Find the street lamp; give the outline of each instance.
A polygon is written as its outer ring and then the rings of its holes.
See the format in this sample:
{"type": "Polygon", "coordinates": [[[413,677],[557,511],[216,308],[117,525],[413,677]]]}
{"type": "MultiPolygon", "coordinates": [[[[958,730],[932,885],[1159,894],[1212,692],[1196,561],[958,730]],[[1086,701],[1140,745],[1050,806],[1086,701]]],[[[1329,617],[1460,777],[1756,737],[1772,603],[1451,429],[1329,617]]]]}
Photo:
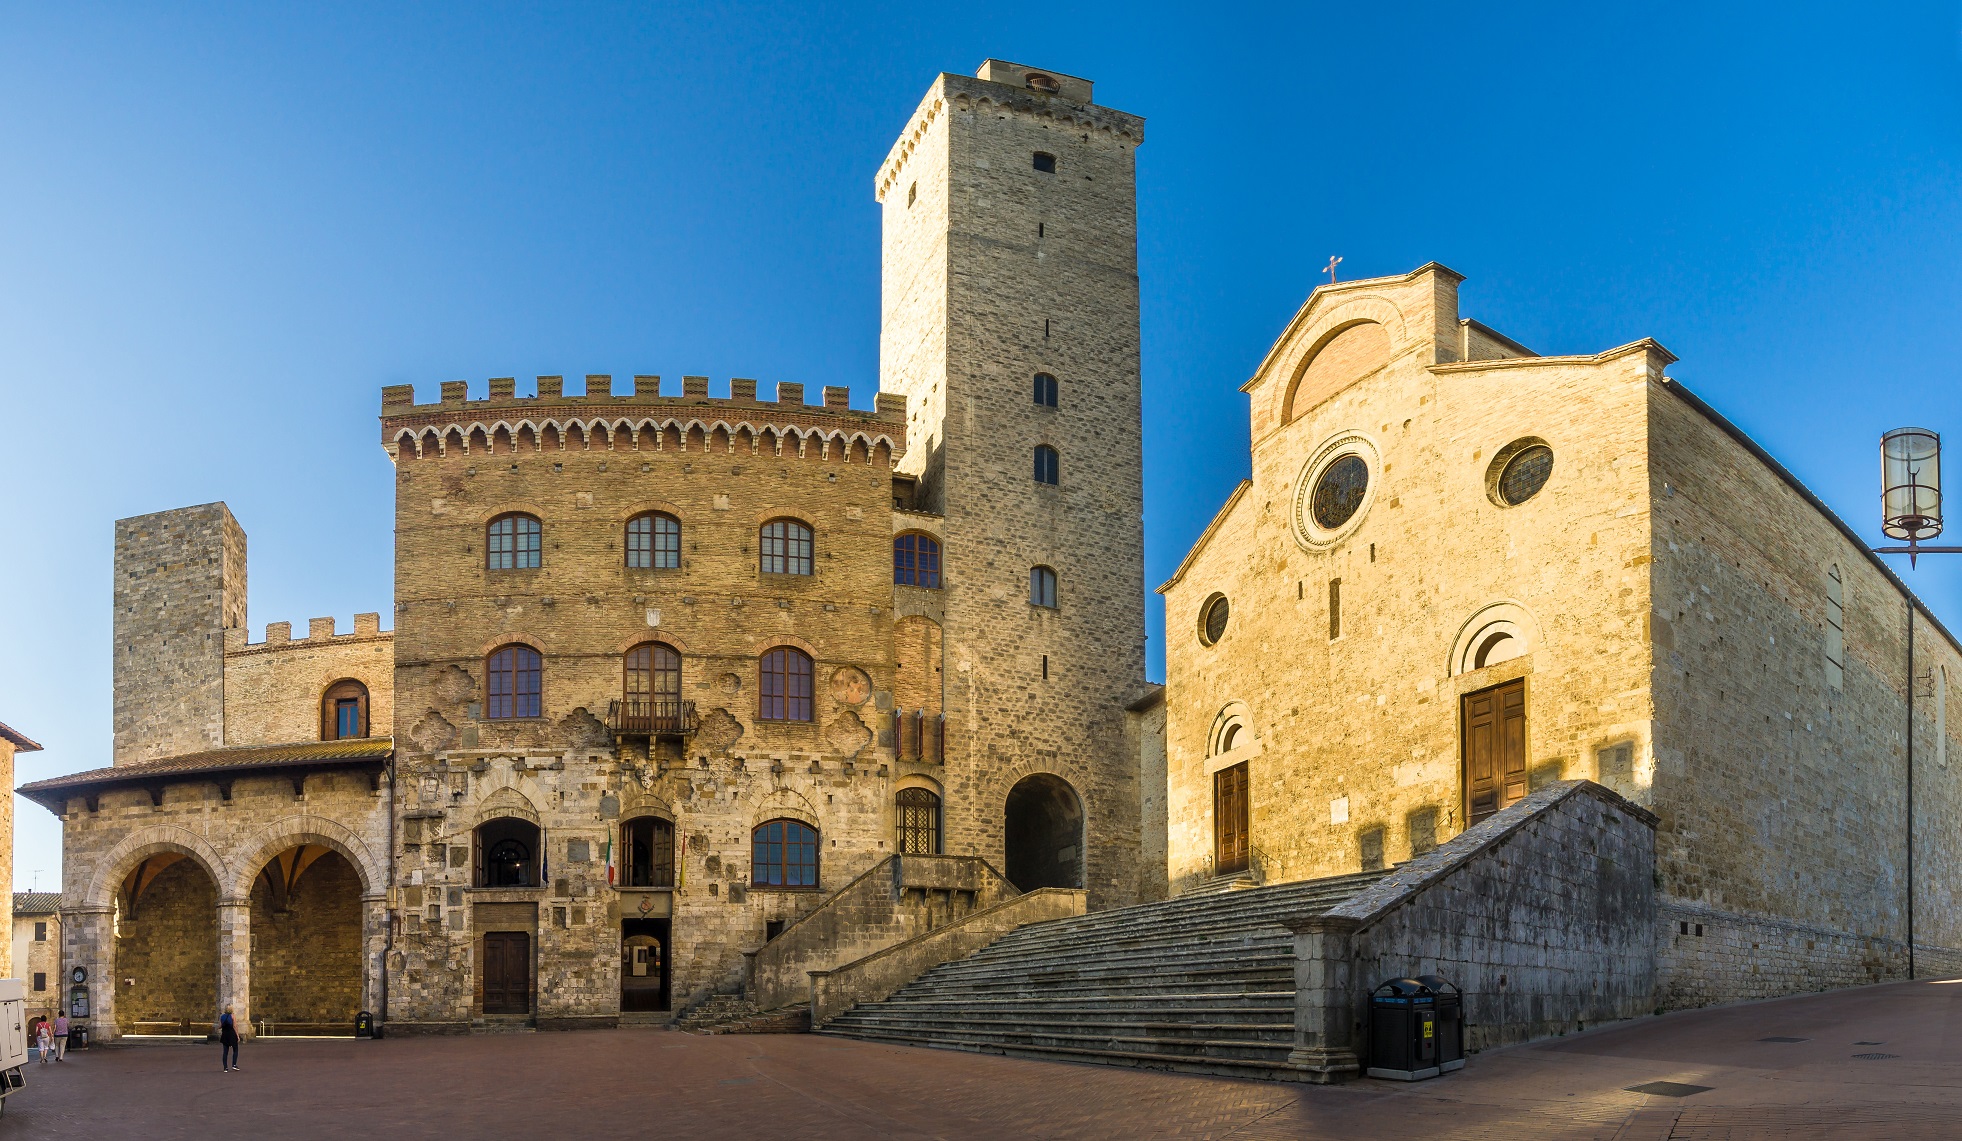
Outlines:
{"type": "Polygon", "coordinates": [[[1942,529],[1940,461],[1940,436],[1926,429],[1906,427],[1884,433],[1881,440],[1881,458],[1883,531],[1888,537],[1906,541],[1906,546],[1873,548],[1878,553],[1908,553],[1912,568],[1919,553],[1962,553],[1962,546],[1923,546],[1924,541],[1938,537],[1942,529]]]}

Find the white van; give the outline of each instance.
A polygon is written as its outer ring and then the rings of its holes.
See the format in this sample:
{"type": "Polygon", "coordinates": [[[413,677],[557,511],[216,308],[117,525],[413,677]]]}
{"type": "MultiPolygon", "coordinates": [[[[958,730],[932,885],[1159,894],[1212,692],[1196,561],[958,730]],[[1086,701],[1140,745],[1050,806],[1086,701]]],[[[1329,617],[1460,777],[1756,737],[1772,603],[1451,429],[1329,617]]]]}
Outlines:
{"type": "Polygon", "coordinates": [[[0,979],[0,1113],[4,1113],[6,1098],[24,1085],[24,1067],[28,1059],[25,1006],[25,982],[18,979],[0,979]]]}

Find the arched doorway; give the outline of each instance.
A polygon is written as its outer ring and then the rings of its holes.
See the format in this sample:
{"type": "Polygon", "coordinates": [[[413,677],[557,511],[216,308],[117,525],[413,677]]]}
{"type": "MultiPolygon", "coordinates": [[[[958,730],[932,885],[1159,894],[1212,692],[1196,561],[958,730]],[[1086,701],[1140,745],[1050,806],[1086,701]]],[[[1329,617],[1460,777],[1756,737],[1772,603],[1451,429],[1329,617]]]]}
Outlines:
{"type": "Polygon", "coordinates": [[[363,981],[361,878],[354,866],[338,852],[322,845],[302,844],[276,854],[256,875],[251,890],[250,1012],[257,1028],[276,1034],[352,1034],[354,1018],[361,1008],[363,981]]]}
{"type": "Polygon", "coordinates": [[[218,993],[217,883],[199,861],[174,851],[161,851],[142,858],[124,877],[117,890],[114,917],[115,969],[104,984],[116,987],[115,1014],[118,1031],[123,1034],[171,1035],[207,1033],[214,1022],[218,993]]]}
{"type": "Polygon", "coordinates": [[[1084,815],[1080,799],[1069,783],[1051,774],[1035,774],[1020,780],[1010,792],[1006,802],[1004,828],[1006,876],[1019,890],[1028,891],[1043,887],[1083,888],[1082,842],[1084,815]]]}
{"type": "Polygon", "coordinates": [[[630,1013],[670,1010],[669,920],[628,918],[622,922],[621,1010],[630,1013]]]}

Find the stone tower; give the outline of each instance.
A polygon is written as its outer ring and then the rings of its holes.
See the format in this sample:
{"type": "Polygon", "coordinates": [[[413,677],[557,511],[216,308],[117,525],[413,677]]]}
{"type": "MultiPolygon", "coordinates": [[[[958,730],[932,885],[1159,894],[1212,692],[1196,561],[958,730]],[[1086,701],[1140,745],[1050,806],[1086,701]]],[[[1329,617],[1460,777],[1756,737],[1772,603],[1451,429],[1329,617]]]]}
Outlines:
{"type": "MultiPolygon", "coordinates": [[[[1088,80],[990,59],[975,78],[943,73],[926,95],[878,173],[875,195],[883,205],[881,389],[908,397],[909,445],[900,473],[918,478],[914,507],[944,516],[944,707],[948,712],[946,851],[999,858],[1019,887],[1082,880],[1095,907],[1127,902],[1139,895],[1138,758],[1125,746],[1125,706],[1145,692],[1141,463],[1139,298],[1136,271],[1135,149],[1143,139],[1141,118],[1095,105],[1088,80]],[[1058,776],[1081,797],[1079,839],[1037,837],[1047,869],[1029,872],[1029,823],[1016,815],[1035,786],[1016,787],[1032,775],[1054,788],[1058,776]],[[1054,568],[1055,605],[1031,601],[1031,573],[1054,568]],[[1037,449],[1055,449],[1055,481],[1039,479],[1037,449]]],[[[1067,818],[1069,805],[1042,810],[1067,818]]]]}
{"type": "Polygon", "coordinates": [[[224,744],[224,630],[244,626],[246,618],[246,536],[223,502],[118,520],[115,529],[114,584],[114,764],[120,764],[217,748],[224,744]]]}

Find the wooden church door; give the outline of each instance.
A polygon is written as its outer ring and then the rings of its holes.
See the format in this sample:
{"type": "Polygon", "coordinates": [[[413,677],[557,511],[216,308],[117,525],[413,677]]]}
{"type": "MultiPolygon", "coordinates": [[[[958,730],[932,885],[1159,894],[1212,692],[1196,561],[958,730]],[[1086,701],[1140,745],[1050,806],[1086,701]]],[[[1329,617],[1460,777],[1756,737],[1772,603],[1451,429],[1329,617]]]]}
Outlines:
{"type": "Polygon", "coordinates": [[[1461,700],[1462,745],[1467,825],[1474,824],[1522,798],[1527,791],[1525,682],[1523,678],[1464,696],[1461,700]]]}
{"type": "Polygon", "coordinates": [[[1249,824],[1248,763],[1243,762],[1217,771],[1215,776],[1216,875],[1244,871],[1249,865],[1249,824]]]}

